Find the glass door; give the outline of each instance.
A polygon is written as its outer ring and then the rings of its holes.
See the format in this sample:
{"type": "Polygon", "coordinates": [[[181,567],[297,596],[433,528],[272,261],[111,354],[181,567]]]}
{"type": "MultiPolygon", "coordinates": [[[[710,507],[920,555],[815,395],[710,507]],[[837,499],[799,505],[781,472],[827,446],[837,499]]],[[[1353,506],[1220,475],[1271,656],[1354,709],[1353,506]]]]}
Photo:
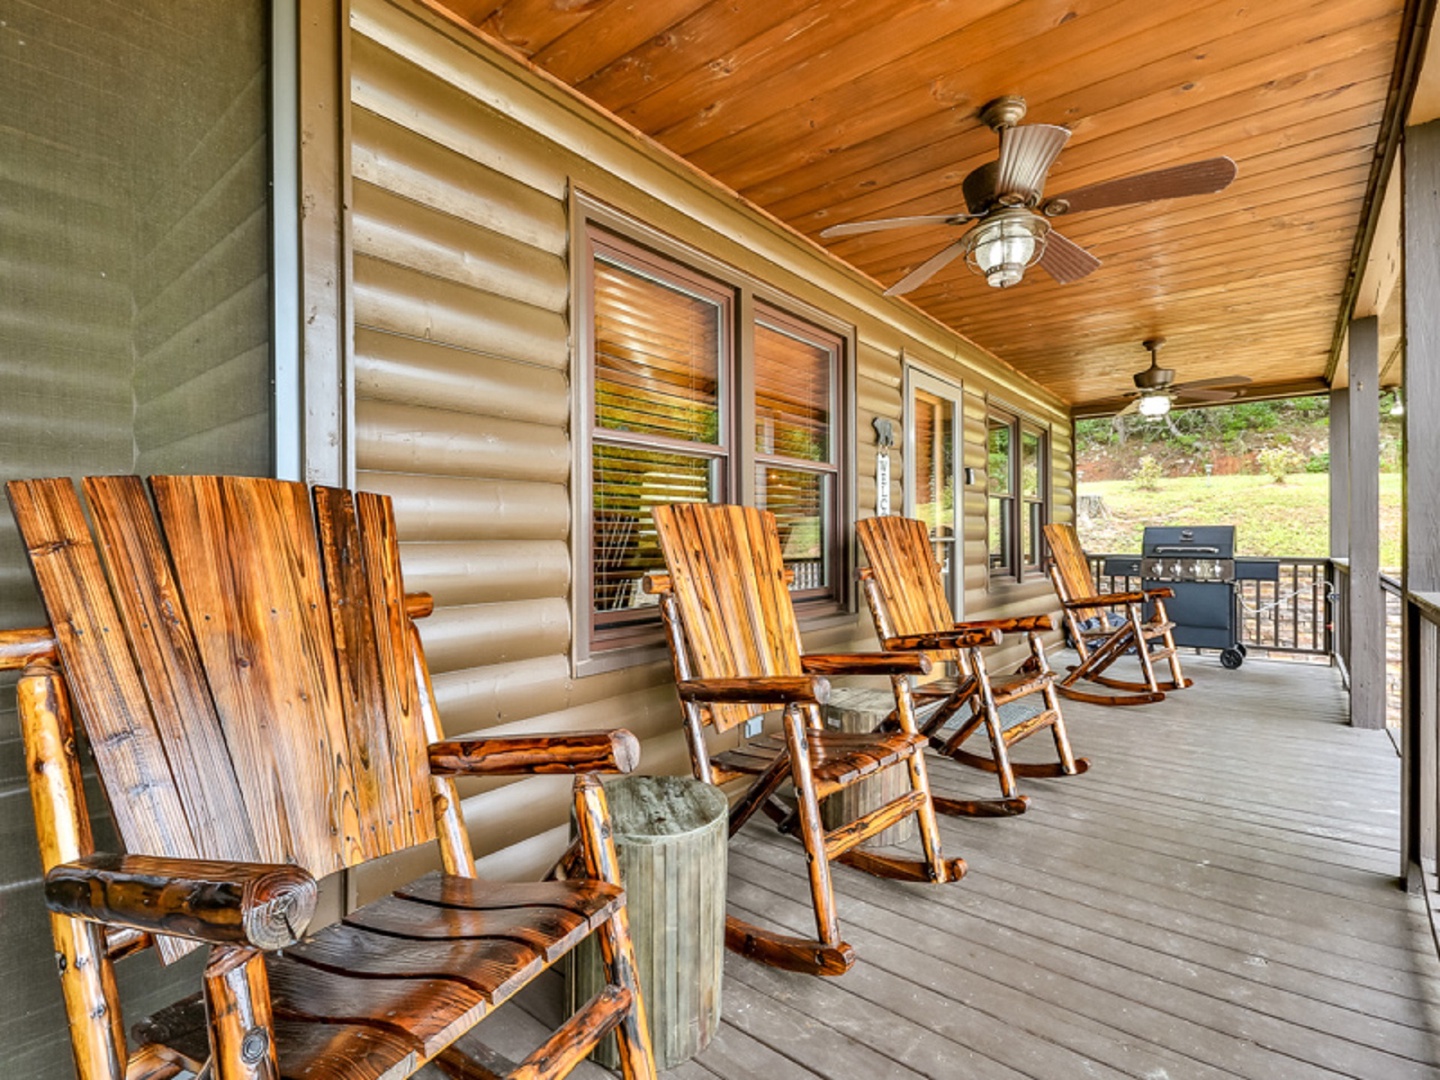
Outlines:
{"type": "Polygon", "coordinates": [[[940,566],[945,587],[955,618],[963,619],[963,496],[958,483],[963,449],[961,391],[960,385],[914,367],[906,368],[905,484],[905,514],[926,522],[940,566]]]}

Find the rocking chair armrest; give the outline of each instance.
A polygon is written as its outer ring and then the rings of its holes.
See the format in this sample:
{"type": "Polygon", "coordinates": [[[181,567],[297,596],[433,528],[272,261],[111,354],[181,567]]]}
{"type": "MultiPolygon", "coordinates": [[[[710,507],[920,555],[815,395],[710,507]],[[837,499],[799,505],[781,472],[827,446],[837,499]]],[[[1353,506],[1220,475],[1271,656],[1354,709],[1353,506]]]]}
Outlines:
{"type": "Polygon", "coordinates": [[[887,649],[902,650],[950,650],[998,645],[1003,640],[1003,632],[995,628],[961,625],[952,630],[921,634],[902,635],[885,639],[884,644],[887,649]]]}
{"type": "Polygon", "coordinates": [[[443,776],[507,775],[573,773],[629,773],[639,765],[640,743],[627,729],[618,728],[591,732],[486,737],[482,736],[439,741],[428,745],[429,763],[432,774],[443,776]]]}
{"type": "Polygon", "coordinates": [[[989,628],[1005,633],[1021,633],[1049,631],[1054,628],[1050,616],[1046,614],[980,620],[971,620],[955,623],[954,630],[963,630],[989,628]]]}
{"type": "Polygon", "coordinates": [[[677,689],[681,700],[688,703],[707,704],[778,704],[823,705],[829,701],[830,688],[828,680],[822,677],[808,675],[804,676],[765,676],[694,679],[678,682],[677,689]]]}
{"type": "Polygon", "coordinates": [[[406,614],[413,620],[427,617],[433,613],[435,605],[433,596],[426,592],[405,593],[404,600],[406,614]]]}
{"type": "Polygon", "coordinates": [[[1173,598],[1175,594],[1173,588],[1166,586],[1144,590],[1144,595],[1147,600],[1152,599],[1158,599],[1173,598]]]}
{"type": "Polygon", "coordinates": [[[1068,600],[1061,600],[1062,606],[1068,610],[1073,610],[1143,602],[1156,591],[1152,589],[1150,593],[1139,591],[1104,594],[1100,594],[1080,599],[1068,600]]]}
{"type": "Polygon", "coordinates": [[[882,652],[876,653],[809,654],[801,657],[802,668],[809,673],[820,675],[893,675],[928,674],[933,665],[929,657],[922,653],[917,655],[900,655],[882,652]]]}
{"type": "Polygon", "coordinates": [[[289,864],[244,863],[134,855],[98,854],[53,867],[45,876],[45,898],[51,912],[146,932],[181,937],[218,945],[235,945],[267,951],[284,948],[299,941],[313,916],[317,900],[317,881],[303,868],[289,864]]]}
{"type": "Polygon", "coordinates": [[[56,655],[57,645],[53,632],[48,626],[30,629],[0,630],[0,670],[20,670],[33,661],[52,658],[56,655]]]}

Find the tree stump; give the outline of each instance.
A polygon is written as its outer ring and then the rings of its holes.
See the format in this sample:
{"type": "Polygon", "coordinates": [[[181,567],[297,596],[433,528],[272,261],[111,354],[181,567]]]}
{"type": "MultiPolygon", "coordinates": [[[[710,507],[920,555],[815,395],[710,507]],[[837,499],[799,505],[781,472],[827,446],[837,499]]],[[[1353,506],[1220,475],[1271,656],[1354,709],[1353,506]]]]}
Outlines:
{"type": "MultiPolygon", "coordinates": [[[[605,784],[621,876],[626,890],[630,929],[658,1070],[673,1068],[707,1046],[720,1024],[728,837],[728,801],[721,790],[690,778],[632,776],[605,784]]],[[[598,945],[592,936],[574,951],[567,986],[572,1009],[590,999],[605,984],[598,945]]],[[[592,1057],[612,1070],[620,1064],[613,1034],[601,1042],[592,1057]]]]}
{"type": "MultiPolygon", "coordinates": [[[[904,766],[895,766],[827,797],[821,805],[822,822],[827,830],[836,828],[905,794],[909,789],[909,778],[904,766]]],[[[829,703],[825,708],[825,726],[832,730],[860,733],[872,732],[896,707],[893,691],[869,688],[838,687],[832,691],[829,703]]],[[[914,815],[910,815],[859,846],[867,848],[903,844],[918,834],[914,815]]]]}

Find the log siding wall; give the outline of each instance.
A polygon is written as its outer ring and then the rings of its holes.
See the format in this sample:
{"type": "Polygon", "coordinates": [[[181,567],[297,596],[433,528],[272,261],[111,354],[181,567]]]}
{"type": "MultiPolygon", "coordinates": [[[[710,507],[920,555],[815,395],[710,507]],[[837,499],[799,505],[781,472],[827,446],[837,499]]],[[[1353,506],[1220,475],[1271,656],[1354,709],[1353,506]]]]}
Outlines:
{"type": "MultiPolygon", "coordinates": [[[[1070,519],[1070,425],[1060,405],[978,350],[833,263],[637,136],[464,33],[404,0],[355,0],[351,41],[355,415],[357,482],[395,497],[408,585],[435,593],[438,611],[421,626],[447,732],[557,730],[624,724],[641,738],[645,773],[688,769],[667,663],[572,678],[570,477],[578,452],[568,434],[572,355],[569,193],[575,187],[667,236],[856,327],[856,501],[866,515],[875,505],[873,417],[902,421],[903,361],[907,351],[965,383],[966,464],[982,467],[985,395],[997,391],[1050,424],[1054,518],[1070,519]]],[[[481,865],[490,874],[532,873],[557,849],[568,828],[567,782],[543,777],[472,784],[463,791],[481,865]]],[[[977,616],[1049,606],[1048,592],[1026,585],[997,596],[984,578],[984,488],[967,493],[967,611],[977,616]]],[[[355,874],[356,899],[365,900],[431,856],[418,852],[355,874]]],[[[815,646],[874,646],[869,621],[858,616],[813,635],[815,646]]],[[[892,451],[892,505],[903,506],[899,447],[892,451]]]]}
{"type": "MultiPolygon", "coordinates": [[[[271,440],[268,79],[265,6],[254,3],[179,7],[165,0],[124,5],[5,5],[0,55],[0,98],[5,104],[0,146],[5,225],[0,246],[0,479],[120,472],[269,472],[271,440]]],[[[75,1075],[47,918],[12,675],[0,676],[0,982],[0,1076],[58,1080],[75,1075]]],[[[0,628],[43,624],[43,613],[8,505],[0,496],[0,628]]],[[[198,955],[163,973],[152,954],[126,961],[117,972],[127,1004],[138,1016],[194,989],[203,957],[198,955]]],[[[99,846],[116,848],[103,796],[87,770],[87,795],[99,846]]]]}

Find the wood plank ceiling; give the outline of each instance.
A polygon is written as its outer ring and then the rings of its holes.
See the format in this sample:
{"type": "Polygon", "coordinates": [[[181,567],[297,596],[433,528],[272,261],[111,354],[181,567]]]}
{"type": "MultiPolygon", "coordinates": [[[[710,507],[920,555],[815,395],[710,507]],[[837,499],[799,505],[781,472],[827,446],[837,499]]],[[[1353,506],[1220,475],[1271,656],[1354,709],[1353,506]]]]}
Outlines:
{"type": "MultiPolygon", "coordinates": [[[[992,289],[957,260],[908,299],[1078,407],[1131,390],[1130,373],[1146,365],[1143,338],[1166,335],[1164,359],[1182,381],[1246,373],[1263,389],[1323,380],[1362,214],[1402,28],[1402,0],[679,0],[431,0],[483,36],[522,56],[813,239],[828,225],[860,219],[961,211],[961,178],[997,155],[996,135],[978,120],[979,107],[1004,93],[1026,96],[1029,122],[1067,125],[1074,133],[1045,184],[1051,194],[1137,172],[1224,154],[1238,162],[1239,178],[1223,193],[1059,218],[1062,232],[1105,263],[1083,281],[1061,286],[1036,267],[1012,290],[992,289]]],[[[819,242],[886,286],[960,235],[955,226],[940,225],[819,242]]]]}

